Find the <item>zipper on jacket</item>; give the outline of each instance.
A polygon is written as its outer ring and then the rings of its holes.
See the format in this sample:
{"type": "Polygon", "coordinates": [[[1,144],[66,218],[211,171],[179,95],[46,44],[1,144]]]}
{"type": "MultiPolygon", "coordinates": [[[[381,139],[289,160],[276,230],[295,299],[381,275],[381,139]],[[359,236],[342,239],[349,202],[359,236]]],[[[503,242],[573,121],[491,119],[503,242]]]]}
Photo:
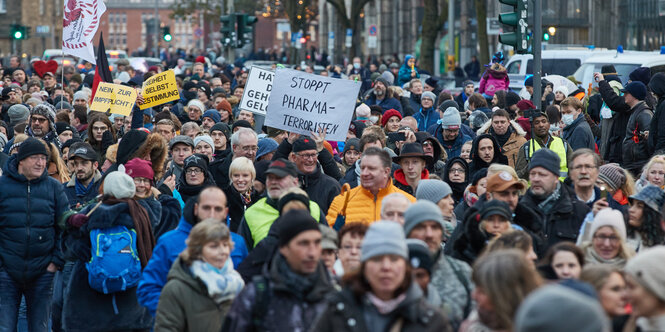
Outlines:
{"type": "Polygon", "coordinates": [[[30,181],[28,181],[27,190],[27,207],[26,230],[26,234],[27,238],[26,247],[24,255],[24,261],[23,278],[25,278],[27,273],[27,262],[29,250],[30,238],[30,227],[31,217],[30,219],[31,213],[30,215],[31,208],[30,204],[31,200],[31,190],[30,181]]]}

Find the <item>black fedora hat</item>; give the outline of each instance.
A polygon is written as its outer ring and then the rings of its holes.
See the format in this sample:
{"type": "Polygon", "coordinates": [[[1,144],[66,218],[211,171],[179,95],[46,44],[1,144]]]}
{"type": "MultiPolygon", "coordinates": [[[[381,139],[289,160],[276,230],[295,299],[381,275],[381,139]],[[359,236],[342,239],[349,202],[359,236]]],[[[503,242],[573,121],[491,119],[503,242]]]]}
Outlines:
{"type": "Polygon", "coordinates": [[[421,143],[416,142],[414,143],[407,143],[402,146],[399,156],[393,157],[393,162],[398,163],[404,158],[414,157],[423,159],[429,165],[432,161],[432,156],[426,155],[423,150],[421,143]]]}

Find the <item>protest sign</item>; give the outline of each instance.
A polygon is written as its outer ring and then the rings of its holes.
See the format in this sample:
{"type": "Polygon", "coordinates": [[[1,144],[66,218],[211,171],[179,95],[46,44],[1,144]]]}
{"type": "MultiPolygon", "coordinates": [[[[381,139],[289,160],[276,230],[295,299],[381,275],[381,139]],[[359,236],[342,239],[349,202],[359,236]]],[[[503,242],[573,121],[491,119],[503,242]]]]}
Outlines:
{"type": "Polygon", "coordinates": [[[239,107],[240,110],[250,111],[257,114],[265,115],[272,87],[274,76],[274,72],[254,66],[252,66],[249,72],[243,95],[239,107]]]}
{"type": "Polygon", "coordinates": [[[360,88],[360,83],[352,81],[325,77],[288,69],[278,69],[273,80],[273,86],[269,101],[265,124],[267,126],[305,135],[322,130],[326,133],[326,140],[344,141],[354,112],[356,99],[360,88]]]}
{"type": "Polygon", "coordinates": [[[169,70],[155,75],[144,81],[142,88],[142,94],[145,102],[139,106],[141,110],[158,105],[160,105],[171,101],[180,99],[178,88],[173,70],[169,70]]]}
{"type": "Polygon", "coordinates": [[[94,97],[91,104],[90,109],[94,111],[105,112],[110,109],[110,113],[119,114],[125,116],[129,116],[136,100],[137,94],[136,90],[133,88],[121,85],[108,83],[104,82],[100,82],[98,86],[94,97]]]}

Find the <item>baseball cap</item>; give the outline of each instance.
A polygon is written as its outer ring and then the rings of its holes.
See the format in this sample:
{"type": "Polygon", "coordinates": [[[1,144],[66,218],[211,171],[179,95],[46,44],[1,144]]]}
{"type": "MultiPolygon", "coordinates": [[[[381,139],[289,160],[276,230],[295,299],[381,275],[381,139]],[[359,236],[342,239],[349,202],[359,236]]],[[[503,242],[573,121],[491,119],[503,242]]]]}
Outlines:
{"type": "Polygon", "coordinates": [[[495,215],[499,215],[504,217],[507,221],[512,221],[512,213],[508,204],[502,201],[496,200],[492,200],[484,203],[480,212],[481,216],[481,219],[485,220],[491,216],[495,215]]]}
{"type": "Polygon", "coordinates": [[[265,174],[273,174],[281,178],[286,176],[290,176],[297,177],[297,169],[294,163],[283,158],[278,158],[270,163],[267,170],[266,169],[265,174]]]}
{"type": "Polygon", "coordinates": [[[73,145],[70,149],[69,154],[69,158],[79,157],[86,160],[95,161],[97,160],[97,155],[96,153],[90,144],[82,142],[73,145]]]}
{"type": "Polygon", "coordinates": [[[487,181],[487,192],[499,192],[504,191],[513,186],[516,186],[518,190],[523,190],[525,187],[523,183],[517,180],[509,173],[504,170],[489,177],[487,181]]]}

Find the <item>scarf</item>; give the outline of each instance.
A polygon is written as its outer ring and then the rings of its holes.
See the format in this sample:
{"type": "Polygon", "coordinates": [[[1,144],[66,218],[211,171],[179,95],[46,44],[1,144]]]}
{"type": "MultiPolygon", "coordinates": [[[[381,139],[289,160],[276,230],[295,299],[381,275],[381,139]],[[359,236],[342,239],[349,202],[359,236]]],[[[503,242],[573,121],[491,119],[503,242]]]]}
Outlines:
{"type": "Polygon", "coordinates": [[[452,196],[455,204],[456,205],[463,200],[464,196],[464,192],[468,184],[467,182],[458,183],[448,182],[447,183],[451,188],[452,192],[452,196]]]}
{"type": "Polygon", "coordinates": [[[242,200],[245,207],[245,208],[249,205],[250,205],[252,200],[251,197],[251,188],[248,192],[244,193],[240,193],[241,200],[242,200]]]}
{"type": "Polygon", "coordinates": [[[86,195],[92,187],[94,183],[94,174],[93,177],[88,185],[86,186],[79,182],[77,178],[75,180],[75,190],[76,196],[81,197],[86,195]]]}
{"type": "Polygon", "coordinates": [[[386,315],[392,312],[397,308],[399,304],[403,302],[406,297],[406,292],[400,295],[393,299],[387,300],[385,301],[380,299],[371,292],[367,292],[366,295],[367,299],[375,306],[378,312],[382,315],[386,315]]]}
{"type": "Polygon", "coordinates": [[[544,200],[538,204],[538,207],[543,211],[545,215],[548,215],[551,211],[552,209],[558,201],[560,196],[561,184],[562,183],[558,182],[555,190],[544,200]]]}
{"type": "Polygon", "coordinates": [[[623,269],[627,261],[627,260],[620,255],[611,259],[605,259],[599,256],[593,248],[593,247],[589,242],[584,248],[587,264],[603,264],[611,266],[619,269],[623,269]]]}
{"type": "Polygon", "coordinates": [[[513,132],[513,130],[512,125],[509,125],[508,129],[505,134],[501,135],[496,134],[493,128],[494,127],[490,127],[490,132],[496,139],[497,140],[500,147],[503,147],[510,138],[513,132]]]}
{"type": "Polygon", "coordinates": [[[227,260],[221,270],[206,262],[198,260],[194,261],[190,267],[192,275],[203,282],[208,292],[208,296],[218,305],[226,301],[234,298],[243,288],[245,284],[238,272],[234,270],[231,258],[227,260]]]}
{"type": "Polygon", "coordinates": [[[139,258],[141,263],[142,269],[146,266],[151,257],[156,242],[153,232],[149,216],[147,212],[136,200],[130,199],[119,199],[112,197],[105,197],[102,202],[103,204],[112,205],[120,203],[127,203],[129,208],[130,215],[134,223],[134,228],[137,234],[137,247],[139,258]]]}
{"type": "Polygon", "coordinates": [[[283,278],[284,283],[287,288],[291,290],[294,295],[300,300],[305,300],[306,297],[310,292],[314,286],[317,278],[317,274],[316,272],[309,275],[302,275],[292,271],[286,260],[281,253],[278,253],[278,258],[275,263],[277,264],[277,271],[283,278]]]}

